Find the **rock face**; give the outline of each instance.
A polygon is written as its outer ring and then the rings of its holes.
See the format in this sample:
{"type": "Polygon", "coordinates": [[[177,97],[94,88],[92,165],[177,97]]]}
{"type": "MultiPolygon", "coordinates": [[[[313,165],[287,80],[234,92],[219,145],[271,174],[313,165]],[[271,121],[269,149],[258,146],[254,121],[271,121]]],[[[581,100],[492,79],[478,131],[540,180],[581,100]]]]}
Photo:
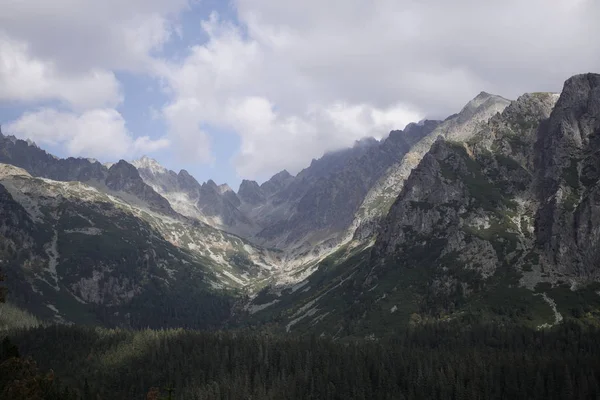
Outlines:
{"type": "Polygon", "coordinates": [[[259,186],[255,181],[243,180],[237,193],[220,187],[210,181],[190,191],[177,182],[174,172],[169,171],[148,159],[142,159],[134,163],[138,168],[143,179],[169,201],[178,212],[197,218],[221,228],[241,235],[258,244],[282,249],[292,257],[310,251],[317,257],[335,249],[339,244],[351,238],[368,238],[399,192],[403,181],[439,136],[460,140],[470,137],[477,128],[509,103],[506,99],[482,92],[464,107],[461,112],[443,122],[427,120],[411,124],[401,131],[392,131],[387,138],[381,141],[371,138],[360,140],[351,148],[326,154],[294,177],[284,170],[259,186]]]}
{"type": "MultiPolygon", "coordinates": [[[[397,162],[390,167],[383,176],[369,191],[364,200],[356,217],[355,225],[359,226],[359,230],[369,231],[368,226],[373,226],[372,220],[376,220],[385,215],[400,192],[404,183],[413,169],[417,166],[436,140],[440,137],[455,141],[466,141],[485,125],[489,119],[506,108],[510,101],[500,96],[490,94],[482,92],[466,105],[459,113],[449,117],[444,121],[436,125],[428,134],[423,137],[397,162]]],[[[415,124],[409,124],[405,130],[409,132],[415,128],[415,124]]]]}
{"type": "Polygon", "coordinates": [[[541,200],[534,195],[535,172],[533,166],[535,144],[543,134],[544,126],[558,96],[551,94],[541,93],[522,96],[506,108],[502,114],[492,118],[486,126],[465,142],[456,142],[438,139],[405,183],[403,189],[381,226],[374,250],[374,258],[381,260],[391,257],[399,257],[402,252],[412,251],[427,237],[426,243],[436,243],[436,248],[429,251],[428,257],[440,258],[452,254],[468,268],[479,271],[485,277],[493,275],[496,267],[509,260],[513,264],[519,264],[527,253],[533,250],[532,226],[535,209],[541,200]],[[495,241],[511,245],[500,251],[495,241]]]}
{"type": "MultiPolygon", "coordinates": [[[[535,93],[523,95],[465,142],[438,140],[411,174],[378,231],[377,239],[371,254],[372,270],[364,284],[370,287],[396,271],[420,270],[429,277],[420,293],[437,296],[457,307],[456,294],[459,290],[463,299],[491,297],[487,293],[502,289],[516,295],[516,288],[536,289],[554,310],[558,320],[562,318],[556,309],[566,305],[551,298],[555,295],[564,296],[560,290],[588,290],[586,285],[600,279],[600,218],[598,158],[600,125],[600,75],[588,74],[573,77],[566,81],[561,94],[535,93]]],[[[519,292],[524,302],[532,301],[535,292],[519,292]]]]}
{"type": "Polygon", "coordinates": [[[33,142],[16,139],[14,136],[6,136],[0,133],[0,163],[10,164],[24,169],[33,175],[50,179],[64,181],[84,181],[95,180],[102,181],[106,178],[107,169],[97,161],[80,158],[75,158],[59,159],[38,148],[33,142]]]}
{"type": "Polygon", "coordinates": [[[213,226],[228,231],[248,235],[253,231],[253,223],[237,208],[242,204],[237,195],[226,185],[217,186],[215,182],[211,180],[201,185],[186,170],[182,170],[178,173],[167,169],[151,158],[145,156],[133,162],[144,182],[150,186],[170,203],[174,210],[183,215],[194,218],[213,226]]]}
{"type": "Polygon", "coordinates": [[[283,170],[272,177],[267,181],[260,185],[261,192],[267,197],[272,195],[285,189],[294,179],[294,178],[287,170],[283,170]]]}
{"type": "Polygon", "coordinates": [[[80,182],[65,182],[36,178],[23,169],[0,163],[0,262],[9,279],[10,300],[42,318],[59,322],[100,323],[112,326],[183,326],[212,327],[221,325],[229,317],[233,300],[228,294],[257,280],[264,279],[277,260],[275,256],[238,238],[195,221],[184,218],[163,207],[165,200],[144,184],[132,165],[122,161],[111,166],[106,182],[106,191],[80,182]]]}
{"type": "Polygon", "coordinates": [[[540,131],[535,163],[538,179],[537,194],[541,202],[535,221],[537,243],[543,252],[545,262],[554,267],[561,273],[596,278],[600,275],[600,249],[598,245],[600,237],[600,181],[600,74],[587,74],[573,77],[566,81],[561,95],[550,118],[540,131]]]}
{"type": "Polygon", "coordinates": [[[299,173],[293,180],[286,173],[280,173],[265,185],[268,192],[273,180],[284,180],[283,189],[271,196],[256,217],[264,228],[257,236],[269,244],[275,244],[284,248],[309,248],[329,240],[338,241],[343,238],[367,192],[389,167],[408,151],[415,142],[435,128],[438,122],[428,121],[406,131],[395,131],[390,133],[389,137],[380,142],[372,138],[357,142],[352,148],[326,154],[320,160],[313,160],[310,166],[299,173]]]}
{"type": "Polygon", "coordinates": [[[174,215],[175,213],[166,199],[161,196],[143,181],[135,167],[124,160],[121,160],[110,167],[105,183],[109,189],[116,191],[124,192],[135,196],[144,201],[154,210],[166,214],[174,215]]]}
{"type": "Polygon", "coordinates": [[[304,332],[314,331],[335,335],[392,332],[393,328],[435,320],[481,320],[523,324],[537,328],[552,325],[562,320],[564,315],[574,318],[598,318],[598,281],[600,277],[600,175],[598,171],[600,148],[600,74],[577,75],[566,81],[562,93],[532,93],[523,95],[507,106],[504,100],[481,94],[459,114],[444,121],[411,150],[423,154],[415,159],[405,157],[390,173],[398,173],[400,192],[384,217],[368,220],[370,227],[358,226],[354,242],[364,243],[363,247],[351,243],[317,265],[318,274],[308,275],[298,286],[307,288],[277,297],[277,304],[265,306],[265,300],[255,300],[252,304],[257,314],[286,312],[281,322],[287,331],[304,332]],[[464,125],[471,117],[491,105],[486,113],[490,120],[464,125]],[[374,239],[374,245],[369,248],[368,241],[374,239]],[[462,123],[462,129],[450,129],[462,123]]]}
{"type": "MultiPolygon", "coordinates": [[[[4,136],[0,137],[0,157],[13,165],[0,165],[0,226],[0,254],[9,264],[22,305],[33,299],[41,306],[49,293],[68,296],[72,307],[94,304],[106,315],[141,310],[148,316],[155,298],[167,299],[167,310],[182,302],[197,310],[176,293],[192,294],[194,304],[218,304],[219,321],[230,316],[213,296],[221,289],[243,289],[255,296],[235,312],[246,323],[270,321],[273,316],[285,331],[364,335],[396,326],[444,319],[477,318],[506,322],[517,321],[537,328],[560,320],[581,299],[592,301],[576,313],[592,318],[600,314],[594,282],[600,280],[600,75],[586,74],[566,80],[562,93],[529,93],[512,101],[482,92],[457,113],[443,121],[425,120],[391,132],[385,140],[363,139],[348,149],[328,153],[295,176],[283,170],[261,185],[245,179],[238,192],[210,180],[200,185],[185,169],[176,174],[146,156],[130,165],[122,160],[108,168],[88,159],[55,159],[32,144],[4,136]],[[246,240],[219,229],[242,235],[246,240]]],[[[51,307],[65,299],[51,296],[51,307]]],[[[53,316],[68,320],[67,313],[53,316]]]]}
{"type": "Polygon", "coordinates": [[[256,181],[247,180],[243,180],[240,185],[238,192],[238,196],[242,202],[249,204],[253,206],[261,204],[265,202],[266,198],[260,187],[256,181]]]}

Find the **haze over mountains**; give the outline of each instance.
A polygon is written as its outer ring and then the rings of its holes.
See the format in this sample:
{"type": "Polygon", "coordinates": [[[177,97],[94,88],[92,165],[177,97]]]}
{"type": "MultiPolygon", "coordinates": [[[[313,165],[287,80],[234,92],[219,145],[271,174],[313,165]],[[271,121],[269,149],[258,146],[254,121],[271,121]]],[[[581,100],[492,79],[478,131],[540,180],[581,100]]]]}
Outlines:
{"type": "Polygon", "coordinates": [[[106,164],[91,159],[54,157],[32,143],[4,135],[0,136],[1,267],[7,272],[12,302],[43,319],[114,326],[157,326],[223,327],[256,324],[283,331],[312,332],[333,336],[383,334],[399,326],[468,315],[485,320],[513,320],[531,326],[551,325],[572,311],[572,292],[581,298],[594,316],[600,303],[593,293],[600,269],[595,198],[598,185],[596,151],[600,117],[600,75],[586,74],[568,79],[561,94],[531,93],[512,101],[483,91],[456,113],[442,121],[424,120],[393,131],[381,141],[366,137],[347,149],[325,154],[294,176],[283,170],[262,184],[244,179],[237,191],[211,180],[201,184],[185,170],[171,172],[149,157],[106,164]],[[509,314],[498,300],[511,304],[509,314]]]}

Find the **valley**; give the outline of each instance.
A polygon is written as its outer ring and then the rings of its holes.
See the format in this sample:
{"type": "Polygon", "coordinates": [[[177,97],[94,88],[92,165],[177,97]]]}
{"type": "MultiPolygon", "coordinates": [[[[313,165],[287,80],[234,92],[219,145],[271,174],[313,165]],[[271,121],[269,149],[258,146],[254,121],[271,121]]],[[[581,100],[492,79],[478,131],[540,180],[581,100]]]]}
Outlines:
{"type": "Polygon", "coordinates": [[[482,92],[457,113],[443,121],[420,121],[381,140],[365,139],[346,149],[324,155],[294,177],[284,170],[262,184],[244,180],[237,192],[212,180],[201,184],[185,171],[171,172],[149,157],[103,165],[93,159],[56,159],[32,143],[2,135],[0,150],[3,219],[1,248],[2,265],[8,278],[11,303],[45,322],[98,324],[110,327],[181,326],[196,328],[251,326],[287,333],[314,333],[329,337],[386,335],[407,326],[443,320],[468,319],[511,322],[534,327],[550,326],[565,317],[582,314],[591,321],[600,313],[600,296],[594,296],[598,276],[595,248],[594,196],[599,181],[593,170],[599,110],[591,106],[600,96],[600,77],[591,73],[567,79],[562,93],[528,93],[513,101],[482,92]]]}

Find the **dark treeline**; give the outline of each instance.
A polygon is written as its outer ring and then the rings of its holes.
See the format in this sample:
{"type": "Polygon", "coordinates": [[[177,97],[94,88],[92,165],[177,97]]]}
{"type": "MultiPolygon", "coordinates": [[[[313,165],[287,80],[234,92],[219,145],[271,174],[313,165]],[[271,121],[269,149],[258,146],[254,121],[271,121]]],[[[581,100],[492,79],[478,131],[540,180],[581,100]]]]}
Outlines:
{"type": "Polygon", "coordinates": [[[407,331],[392,338],[377,341],[359,340],[333,341],[328,339],[281,337],[242,332],[213,333],[183,330],[143,331],[112,330],[77,327],[56,326],[11,332],[12,341],[17,344],[22,355],[34,357],[41,368],[50,369],[84,399],[155,399],[167,396],[166,388],[172,388],[172,399],[518,399],[595,399],[600,397],[600,352],[599,329],[566,322],[551,330],[537,331],[519,327],[477,326],[467,329],[447,324],[430,325],[407,331]]]}

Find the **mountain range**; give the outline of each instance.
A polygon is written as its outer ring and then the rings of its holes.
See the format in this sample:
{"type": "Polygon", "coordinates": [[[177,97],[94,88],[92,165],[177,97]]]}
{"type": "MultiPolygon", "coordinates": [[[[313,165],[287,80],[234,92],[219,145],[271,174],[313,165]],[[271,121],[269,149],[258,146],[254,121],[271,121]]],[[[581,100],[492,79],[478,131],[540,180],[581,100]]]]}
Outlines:
{"type": "Polygon", "coordinates": [[[595,320],[600,316],[599,274],[600,204],[600,74],[584,74],[568,78],[561,93],[527,93],[514,100],[483,92],[444,121],[424,120],[393,131],[384,139],[365,138],[346,149],[327,153],[294,176],[283,170],[262,184],[245,179],[236,192],[226,184],[200,183],[186,171],[170,171],[151,158],[105,164],[86,158],[56,158],[29,141],[0,135],[0,267],[7,276],[11,304],[47,321],[135,327],[181,326],[203,328],[252,326],[262,329],[340,337],[348,335],[372,337],[394,332],[398,327],[452,319],[518,323],[539,328],[553,325],[568,317],[595,320]]]}

